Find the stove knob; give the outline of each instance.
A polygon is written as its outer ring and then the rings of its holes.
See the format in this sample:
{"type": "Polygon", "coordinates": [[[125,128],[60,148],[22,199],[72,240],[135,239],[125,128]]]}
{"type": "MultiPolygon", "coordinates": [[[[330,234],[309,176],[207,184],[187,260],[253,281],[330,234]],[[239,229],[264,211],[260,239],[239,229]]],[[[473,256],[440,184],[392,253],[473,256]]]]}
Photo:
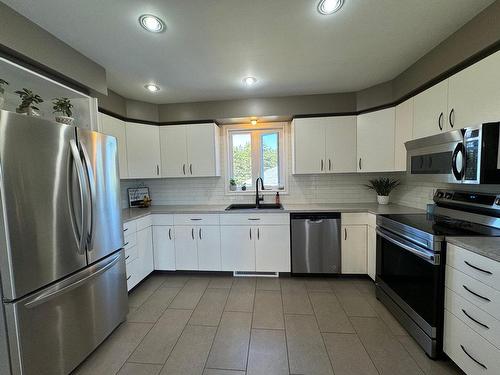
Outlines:
{"type": "Polygon", "coordinates": [[[445,193],[445,199],[451,199],[452,198],[452,194],[450,193],[445,193]]]}
{"type": "Polygon", "coordinates": [[[496,198],[495,203],[495,205],[500,205],[500,198],[496,198]]]}
{"type": "Polygon", "coordinates": [[[441,192],[437,192],[436,194],[437,198],[442,198],[443,197],[443,193],[441,192]]]}

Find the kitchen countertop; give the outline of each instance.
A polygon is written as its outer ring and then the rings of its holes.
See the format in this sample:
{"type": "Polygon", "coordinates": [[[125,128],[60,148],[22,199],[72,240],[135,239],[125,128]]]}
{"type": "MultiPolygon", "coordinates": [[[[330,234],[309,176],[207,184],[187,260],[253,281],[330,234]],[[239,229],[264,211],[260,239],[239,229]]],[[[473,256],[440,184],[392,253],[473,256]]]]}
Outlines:
{"type": "Polygon", "coordinates": [[[342,212],[347,213],[366,212],[374,214],[422,213],[424,213],[424,210],[394,204],[384,205],[379,205],[376,203],[359,203],[337,204],[283,204],[284,210],[269,209],[257,210],[241,210],[225,211],[225,209],[230,203],[223,205],[162,205],[152,206],[148,208],[127,208],[122,210],[122,220],[125,222],[140,218],[152,214],[178,214],[201,213],[223,213],[227,214],[240,213],[281,213],[304,212],[342,212]]]}
{"type": "Polygon", "coordinates": [[[446,241],[457,246],[491,259],[500,262],[500,237],[447,237],[446,241]]]}

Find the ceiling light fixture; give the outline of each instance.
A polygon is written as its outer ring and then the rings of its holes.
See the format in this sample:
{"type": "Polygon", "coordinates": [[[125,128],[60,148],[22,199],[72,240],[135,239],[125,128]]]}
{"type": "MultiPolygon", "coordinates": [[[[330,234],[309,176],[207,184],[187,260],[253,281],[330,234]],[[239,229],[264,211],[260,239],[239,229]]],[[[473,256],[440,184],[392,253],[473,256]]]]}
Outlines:
{"type": "Polygon", "coordinates": [[[247,86],[251,86],[255,84],[257,81],[258,80],[254,77],[248,76],[243,79],[243,81],[247,86]]]}
{"type": "Polygon", "coordinates": [[[160,87],[158,85],[150,83],[151,84],[147,84],[144,86],[148,91],[152,92],[155,92],[160,91],[160,87]]]}
{"type": "Polygon", "coordinates": [[[257,125],[257,120],[256,119],[252,119],[251,121],[251,125],[255,125],[253,126],[257,125]]]}
{"type": "Polygon", "coordinates": [[[317,8],[318,12],[323,15],[330,15],[340,10],[344,3],[344,0],[320,0],[317,8]]]}
{"type": "Polygon", "coordinates": [[[166,28],[165,24],[161,19],[156,16],[149,14],[144,14],[139,17],[139,22],[142,27],[146,30],[150,32],[157,33],[163,32],[166,28]]]}

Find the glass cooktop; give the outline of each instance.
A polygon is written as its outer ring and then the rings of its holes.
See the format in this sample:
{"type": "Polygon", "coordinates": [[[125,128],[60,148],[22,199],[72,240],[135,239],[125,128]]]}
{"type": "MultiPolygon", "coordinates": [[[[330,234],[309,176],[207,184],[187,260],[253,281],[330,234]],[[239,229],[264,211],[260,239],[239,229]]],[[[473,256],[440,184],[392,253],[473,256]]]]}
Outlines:
{"type": "Polygon", "coordinates": [[[437,236],[500,236],[500,229],[495,228],[449,217],[423,213],[424,214],[392,214],[380,215],[389,219],[437,236]]]}

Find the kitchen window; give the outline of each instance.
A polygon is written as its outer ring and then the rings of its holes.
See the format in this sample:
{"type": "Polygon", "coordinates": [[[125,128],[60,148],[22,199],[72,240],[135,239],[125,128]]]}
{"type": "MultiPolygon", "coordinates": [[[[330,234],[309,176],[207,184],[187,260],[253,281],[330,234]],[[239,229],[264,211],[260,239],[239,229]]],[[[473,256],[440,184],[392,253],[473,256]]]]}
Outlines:
{"type": "Polygon", "coordinates": [[[285,190],[284,133],[284,127],[281,125],[268,126],[262,125],[257,128],[249,125],[233,126],[229,127],[227,131],[228,167],[228,180],[226,184],[228,193],[242,193],[255,191],[255,181],[258,177],[262,177],[265,189],[272,192],[285,190]]]}

